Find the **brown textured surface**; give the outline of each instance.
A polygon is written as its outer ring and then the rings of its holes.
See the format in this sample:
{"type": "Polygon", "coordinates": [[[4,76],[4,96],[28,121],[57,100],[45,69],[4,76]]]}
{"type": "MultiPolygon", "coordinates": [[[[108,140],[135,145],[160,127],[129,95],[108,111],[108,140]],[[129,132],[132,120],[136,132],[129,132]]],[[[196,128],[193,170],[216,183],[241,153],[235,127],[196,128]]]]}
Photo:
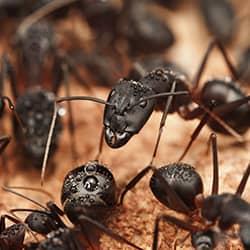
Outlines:
{"type": "MultiPolygon", "coordinates": [[[[48,171],[44,188],[52,193],[56,202],[60,205],[60,191],[63,178],[69,170],[93,158],[96,153],[102,126],[102,109],[95,104],[80,102],[73,104],[76,124],[78,162],[72,162],[71,157],[69,135],[65,129],[61,139],[59,149],[55,156],[56,167],[54,171],[48,171]]],[[[173,214],[174,213],[161,205],[154,197],[149,188],[150,173],[135,189],[126,196],[124,207],[119,209],[110,219],[108,226],[125,237],[144,249],[151,249],[154,220],[159,213],[173,214]]],[[[125,185],[132,176],[149,163],[155,141],[160,119],[160,113],[154,113],[139,135],[135,136],[124,148],[112,150],[105,146],[101,161],[111,169],[120,188],[125,185]]],[[[169,12],[169,23],[173,28],[177,38],[177,42],[169,52],[168,57],[175,60],[192,76],[195,72],[208,43],[209,38],[201,23],[196,11],[191,4],[187,4],[177,15],[169,12]]],[[[249,143],[244,146],[236,145],[233,139],[218,135],[220,170],[220,191],[233,192],[238,184],[243,172],[249,161],[249,143]]],[[[198,120],[186,122],[181,119],[176,115],[170,115],[167,121],[156,162],[158,166],[176,161],[187,142],[192,131],[197,124],[198,120]]],[[[208,193],[211,187],[211,159],[210,154],[206,154],[207,142],[210,131],[206,127],[185,158],[186,163],[192,164],[203,177],[205,193],[208,193]]],[[[13,141],[7,151],[8,161],[10,169],[10,185],[39,186],[39,172],[31,168],[26,168],[24,161],[20,161],[13,141]]],[[[177,235],[173,227],[165,224],[161,226],[160,249],[170,249],[174,240],[182,237],[186,234],[179,231],[177,235]]],[[[216,51],[209,61],[209,65],[204,78],[218,75],[224,77],[228,73],[220,56],[216,51]]],[[[31,207],[30,203],[5,192],[0,191],[1,195],[1,203],[7,208],[31,207]]],[[[129,249],[129,248],[103,236],[101,249],[129,249]]],[[[70,79],[73,88],[72,95],[90,95],[77,85],[70,79]]],[[[108,90],[103,88],[93,88],[94,95],[103,98],[107,98],[108,90]]],[[[48,198],[27,191],[26,194],[44,203],[48,198]]],[[[244,198],[250,202],[249,184],[244,193],[244,198]]],[[[183,248],[179,247],[176,249],[191,249],[189,238],[183,248]]],[[[5,115],[5,126],[11,134],[8,121],[10,117],[5,115]]],[[[1,172],[1,185],[5,176],[5,169],[2,165],[1,172]]],[[[238,49],[237,44],[230,51],[232,56],[238,49]]],[[[236,242],[233,249],[240,249],[236,242]]],[[[229,249],[225,245],[219,249],[229,249]]],[[[63,119],[67,124],[67,115],[63,119]]],[[[249,141],[250,134],[245,134],[249,141]]],[[[62,90],[61,95],[65,95],[62,90]]]]}

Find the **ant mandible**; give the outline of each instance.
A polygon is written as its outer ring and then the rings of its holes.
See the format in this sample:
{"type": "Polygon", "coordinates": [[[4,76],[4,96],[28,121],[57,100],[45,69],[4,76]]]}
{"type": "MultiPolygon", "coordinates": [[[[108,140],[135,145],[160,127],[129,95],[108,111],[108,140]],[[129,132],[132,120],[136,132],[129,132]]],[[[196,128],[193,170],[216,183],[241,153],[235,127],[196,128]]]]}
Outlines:
{"type": "MultiPolygon", "coordinates": [[[[206,123],[215,132],[234,135],[239,141],[243,141],[241,134],[245,133],[249,127],[249,118],[250,106],[248,102],[250,97],[245,95],[236,85],[234,81],[216,78],[212,80],[206,81],[201,90],[198,89],[201,77],[207,63],[208,58],[213,48],[217,47],[222,55],[235,80],[239,78],[221,43],[215,39],[210,43],[194,78],[192,87],[180,73],[172,71],[168,69],[157,69],[147,74],[138,81],[123,79],[111,90],[107,100],[111,105],[105,107],[103,124],[106,143],[113,148],[118,148],[126,144],[131,138],[131,137],[139,132],[149,118],[153,111],[159,109],[163,111],[157,138],[151,162],[152,163],[156,155],[160,139],[168,113],[178,112],[182,118],[188,120],[196,118],[202,119],[193,133],[190,141],[179,160],[183,158],[206,123]],[[166,96],[175,91],[180,91],[183,96],[176,96],[170,95],[167,100],[163,99],[166,91],[166,96]],[[192,102],[198,104],[197,108],[189,109],[192,102]],[[161,98],[156,102],[155,98],[161,98]]],[[[103,145],[101,140],[100,145],[103,145]]]]}

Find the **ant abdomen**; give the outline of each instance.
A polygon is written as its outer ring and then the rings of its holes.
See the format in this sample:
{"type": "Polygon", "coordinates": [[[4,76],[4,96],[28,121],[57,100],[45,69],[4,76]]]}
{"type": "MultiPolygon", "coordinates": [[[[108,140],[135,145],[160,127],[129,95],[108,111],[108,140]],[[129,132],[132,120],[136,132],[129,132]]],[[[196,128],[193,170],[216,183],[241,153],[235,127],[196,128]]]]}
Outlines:
{"type": "Polygon", "coordinates": [[[77,221],[78,211],[89,217],[100,220],[104,219],[109,211],[116,205],[116,186],[114,178],[112,174],[105,166],[101,164],[96,161],[91,161],[86,164],[79,167],[69,172],[64,181],[61,196],[61,201],[63,205],[65,212],[69,218],[73,221],[77,221]]]}
{"type": "MultiPolygon", "coordinates": [[[[32,158],[35,164],[40,165],[41,161],[42,161],[46,145],[51,119],[53,113],[55,97],[52,92],[45,91],[38,87],[38,88],[31,89],[17,99],[16,110],[25,130],[25,140],[20,140],[24,145],[25,153],[32,158]]],[[[59,119],[57,119],[56,127],[55,132],[52,139],[52,149],[51,153],[55,151],[57,144],[58,137],[61,130],[62,126],[59,119]]],[[[15,133],[18,139],[23,135],[20,130],[19,127],[15,127],[15,133]]]]}
{"type": "Polygon", "coordinates": [[[170,186],[173,191],[174,191],[190,210],[194,210],[196,206],[195,205],[195,197],[199,194],[203,193],[203,185],[202,180],[200,176],[193,167],[187,164],[183,163],[174,163],[162,167],[156,170],[152,176],[150,182],[150,187],[153,193],[158,200],[166,206],[176,211],[181,212],[185,212],[178,209],[168,196],[166,191],[166,187],[161,183],[158,176],[161,175],[166,181],[170,186]]]}
{"type": "MultiPolygon", "coordinates": [[[[244,99],[245,95],[236,85],[232,80],[227,81],[218,79],[213,79],[213,80],[206,82],[200,93],[200,99],[202,104],[208,107],[211,107],[211,100],[215,100],[215,106],[219,106],[230,103],[237,100],[244,99]]],[[[247,103],[240,106],[232,111],[225,114],[224,115],[222,111],[219,115],[223,120],[227,121],[227,124],[231,126],[235,130],[239,133],[242,134],[248,130],[250,122],[247,118],[250,113],[250,105],[247,103]]],[[[213,120],[208,122],[209,127],[213,129],[216,132],[224,133],[228,133],[223,127],[213,120]]]]}
{"type": "Polygon", "coordinates": [[[0,249],[11,250],[15,249],[16,250],[21,250],[23,247],[23,243],[25,235],[26,228],[25,228],[24,224],[20,223],[16,224],[14,224],[11,226],[5,229],[0,235],[0,249]]]}

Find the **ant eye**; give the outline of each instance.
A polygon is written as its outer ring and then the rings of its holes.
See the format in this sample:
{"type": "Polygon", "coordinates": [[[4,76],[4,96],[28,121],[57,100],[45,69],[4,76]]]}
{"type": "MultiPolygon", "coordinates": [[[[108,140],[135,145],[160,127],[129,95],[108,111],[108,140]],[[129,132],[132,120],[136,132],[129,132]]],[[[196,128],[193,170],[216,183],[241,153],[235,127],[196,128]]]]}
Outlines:
{"type": "Polygon", "coordinates": [[[147,101],[142,101],[139,105],[141,106],[139,107],[145,108],[147,104],[147,101]]]}

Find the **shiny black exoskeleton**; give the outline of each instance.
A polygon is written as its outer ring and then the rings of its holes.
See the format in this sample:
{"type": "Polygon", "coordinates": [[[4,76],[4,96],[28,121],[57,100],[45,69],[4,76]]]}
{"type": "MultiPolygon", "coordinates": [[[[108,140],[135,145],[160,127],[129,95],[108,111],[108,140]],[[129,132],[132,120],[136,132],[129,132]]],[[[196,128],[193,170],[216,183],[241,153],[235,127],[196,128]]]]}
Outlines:
{"type": "MultiPolygon", "coordinates": [[[[60,249],[84,249],[88,247],[90,241],[94,244],[98,244],[100,233],[104,233],[121,242],[129,245],[137,249],[142,249],[125,239],[106,227],[102,224],[112,212],[117,204],[116,187],[114,178],[112,174],[104,165],[94,161],[90,161],[83,165],[74,169],[67,174],[64,180],[61,192],[61,202],[63,207],[63,211],[53,202],[48,202],[46,207],[29,198],[30,201],[42,208],[42,210],[17,208],[9,210],[13,213],[20,212],[31,212],[27,217],[25,221],[34,232],[44,235],[47,239],[38,245],[36,249],[58,249],[53,247],[60,249]],[[74,228],[69,228],[62,220],[62,215],[67,215],[68,219],[74,224],[74,228]],[[80,237],[88,240],[81,244],[78,240],[70,239],[70,234],[74,238],[76,234],[80,237]],[[57,245],[57,239],[66,243],[57,245]],[[62,248],[67,246],[70,248],[62,248]]],[[[5,190],[20,196],[24,198],[24,196],[14,191],[10,188],[4,187],[5,190]]]]}
{"type": "Polygon", "coordinates": [[[208,47],[193,82],[192,86],[188,82],[183,74],[166,69],[157,69],[150,72],[137,81],[122,79],[111,91],[108,97],[107,101],[115,106],[105,106],[104,117],[104,129],[105,139],[108,145],[113,148],[117,148],[126,144],[134,134],[138,134],[154,110],[160,109],[163,113],[155,149],[157,149],[164,124],[168,113],[178,112],[182,118],[188,120],[197,118],[201,119],[200,123],[193,133],[191,139],[180,160],[182,159],[205,124],[212,128],[216,132],[233,135],[240,141],[244,141],[241,135],[249,128],[250,120],[248,119],[250,112],[249,96],[247,96],[236,85],[234,80],[216,78],[212,80],[206,81],[201,89],[199,89],[199,83],[207,62],[209,56],[213,48],[217,47],[222,54],[234,78],[238,80],[238,76],[225,51],[221,43],[217,40],[213,40],[208,47]],[[185,91],[187,95],[173,97],[171,92],[185,91]],[[170,95],[167,100],[162,97],[156,101],[156,97],[163,96],[166,94],[170,95]],[[191,107],[192,102],[198,104],[198,107],[191,107]]]}
{"type": "Polygon", "coordinates": [[[158,177],[159,175],[163,177],[170,185],[170,186],[179,197],[183,201],[186,206],[192,210],[196,210],[195,198],[197,195],[203,193],[203,184],[202,180],[200,176],[195,169],[195,168],[185,163],[174,163],[158,168],[152,176],[150,180],[150,186],[151,190],[157,199],[166,206],[170,208],[179,212],[186,212],[175,206],[176,205],[167,194],[165,188],[162,184],[158,177]]]}
{"type": "Polygon", "coordinates": [[[115,181],[111,172],[103,165],[95,161],[89,162],[69,172],[65,178],[62,189],[61,196],[61,203],[63,204],[64,210],[67,215],[72,222],[77,221],[78,211],[80,207],[81,212],[89,217],[100,220],[103,220],[114,207],[116,204],[116,186],[115,181]]]}
{"type": "Polygon", "coordinates": [[[138,81],[149,72],[153,71],[155,69],[159,68],[168,69],[174,72],[179,72],[183,74],[184,75],[186,75],[179,65],[176,64],[165,59],[163,56],[159,55],[151,55],[143,57],[135,61],[130,70],[127,78],[133,80],[138,81]]]}
{"type": "Polygon", "coordinates": [[[1,225],[0,234],[0,249],[7,250],[19,250],[23,249],[24,241],[26,230],[26,228],[24,224],[19,222],[18,220],[8,215],[2,215],[0,221],[1,225]],[[5,221],[6,218],[10,220],[16,224],[14,224],[6,228],[5,221]]]}
{"type": "MultiPolygon", "coordinates": [[[[139,105],[133,105],[139,102],[142,98],[159,93],[166,92],[170,92],[173,81],[177,82],[176,91],[188,90],[180,76],[175,74],[173,71],[166,69],[158,69],[148,74],[139,81],[128,80],[124,79],[119,82],[111,91],[108,97],[107,101],[115,106],[105,106],[104,117],[104,122],[105,138],[108,145],[113,148],[117,148],[122,146],[128,142],[133,135],[139,133],[139,132],[149,118],[155,108],[157,103],[155,99],[149,100],[139,103],[139,105]]],[[[183,105],[187,105],[190,101],[190,97],[183,97],[182,99],[178,99],[178,101],[174,101],[170,111],[171,113],[177,111],[178,108],[183,105]]],[[[158,102],[158,109],[162,103],[158,102]]]]}
{"type": "Polygon", "coordinates": [[[224,43],[230,43],[232,40],[234,36],[236,28],[236,16],[235,11],[232,5],[229,0],[200,0],[200,10],[209,31],[220,41],[224,43]]]}
{"type": "MultiPolygon", "coordinates": [[[[240,197],[246,185],[250,172],[250,163],[244,174],[235,194],[218,194],[219,182],[217,146],[217,142],[215,134],[211,134],[210,141],[212,145],[213,161],[213,178],[211,195],[205,198],[203,196],[203,182],[200,176],[192,166],[180,162],[171,164],[158,168],[151,166],[146,167],[129,182],[122,193],[120,201],[122,203],[127,192],[135,186],[149,171],[154,171],[150,181],[150,187],[152,192],[159,201],[167,207],[173,210],[187,215],[189,218],[188,222],[165,214],[157,216],[155,223],[153,246],[152,249],[157,250],[158,243],[159,225],[162,220],[174,224],[183,229],[191,232],[192,236],[192,243],[195,249],[203,249],[202,246],[206,246],[206,249],[214,249],[219,241],[219,234],[224,232],[236,224],[242,225],[249,221],[250,209],[250,205],[240,197]],[[217,222],[220,232],[215,232],[212,226],[217,222]],[[205,221],[209,223],[202,223],[205,221]]],[[[244,228],[242,235],[248,231],[244,228]]],[[[241,234],[238,235],[241,239],[241,234]]]]}

